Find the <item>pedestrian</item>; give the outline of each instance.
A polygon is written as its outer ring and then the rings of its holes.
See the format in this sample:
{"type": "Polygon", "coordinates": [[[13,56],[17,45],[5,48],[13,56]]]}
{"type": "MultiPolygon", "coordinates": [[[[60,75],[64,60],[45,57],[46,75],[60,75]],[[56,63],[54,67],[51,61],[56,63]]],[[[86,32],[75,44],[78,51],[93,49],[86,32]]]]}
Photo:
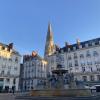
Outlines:
{"type": "Polygon", "coordinates": [[[12,88],[12,92],[14,96],[15,89],[14,85],[12,88]]]}

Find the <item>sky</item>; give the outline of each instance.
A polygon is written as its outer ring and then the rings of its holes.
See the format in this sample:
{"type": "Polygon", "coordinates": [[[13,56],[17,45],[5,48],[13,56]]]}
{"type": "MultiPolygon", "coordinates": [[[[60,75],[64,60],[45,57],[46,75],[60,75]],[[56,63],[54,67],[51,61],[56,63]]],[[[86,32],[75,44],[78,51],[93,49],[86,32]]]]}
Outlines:
{"type": "Polygon", "coordinates": [[[47,30],[49,21],[51,23],[53,32],[54,40],[55,44],[60,45],[58,46],[63,47],[65,44],[65,42],[69,42],[71,44],[76,43],[76,39],[80,39],[80,41],[84,41],[100,37],[100,0],[0,0],[0,42],[7,44],[8,44],[12,42],[14,43],[14,48],[22,54],[31,54],[32,51],[36,51],[37,52],[42,56],[44,55],[44,50],[46,38],[47,30]]]}

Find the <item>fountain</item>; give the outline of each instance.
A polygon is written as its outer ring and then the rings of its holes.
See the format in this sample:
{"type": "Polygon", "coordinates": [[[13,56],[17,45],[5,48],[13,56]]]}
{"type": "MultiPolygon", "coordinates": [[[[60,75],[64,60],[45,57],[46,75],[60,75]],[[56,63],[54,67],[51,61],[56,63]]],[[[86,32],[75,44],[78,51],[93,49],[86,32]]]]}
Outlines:
{"type": "Polygon", "coordinates": [[[32,90],[31,94],[29,95],[34,96],[50,96],[48,97],[53,96],[65,96],[70,97],[85,96],[90,96],[91,94],[90,90],[83,88],[80,89],[76,84],[76,82],[75,82],[73,73],[68,73],[68,70],[63,69],[61,65],[57,65],[57,68],[56,69],[52,71],[52,76],[48,78],[47,82],[45,83],[47,83],[44,89],[40,90],[32,90]],[[64,75],[67,76],[67,83],[68,81],[67,87],[68,85],[67,90],[64,86],[64,75]]]}

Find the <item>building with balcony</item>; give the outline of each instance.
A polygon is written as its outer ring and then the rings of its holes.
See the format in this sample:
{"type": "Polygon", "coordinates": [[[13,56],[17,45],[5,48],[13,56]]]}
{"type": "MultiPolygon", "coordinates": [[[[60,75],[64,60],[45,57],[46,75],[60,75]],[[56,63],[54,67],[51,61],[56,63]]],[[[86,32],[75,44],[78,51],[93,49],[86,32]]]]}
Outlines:
{"type": "Polygon", "coordinates": [[[47,62],[35,52],[33,51],[31,55],[24,55],[23,58],[23,74],[22,78],[23,82],[23,91],[27,91],[35,89],[38,89],[39,87],[39,89],[44,87],[45,86],[46,78],[47,74],[46,76],[47,72],[46,74],[47,70],[46,68],[47,62]]]}
{"type": "Polygon", "coordinates": [[[13,90],[11,89],[15,89],[15,91],[18,91],[19,87],[19,82],[20,68],[21,56],[13,47],[13,43],[8,44],[8,45],[1,43],[0,44],[0,90],[1,92],[4,91],[8,92],[13,90]]]}
{"type": "Polygon", "coordinates": [[[51,24],[50,26],[49,24],[48,29],[46,42],[45,49],[45,53],[44,58],[48,61],[47,70],[48,68],[47,72],[48,74],[52,74],[51,72],[55,69],[58,64],[62,65],[66,70],[68,70],[69,73],[73,73],[74,75],[74,79],[81,83],[81,82],[87,85],[95,85],[99,84],[100,86],[100,38],[93,39],[86,41],[80,42],[79,39],[77,40],[75,44],[70,44],[67,42],[66,42],[64,47],[60,48],[60,47],[54,44],[53,37],[53,33],[51,28],[51,24]]]}

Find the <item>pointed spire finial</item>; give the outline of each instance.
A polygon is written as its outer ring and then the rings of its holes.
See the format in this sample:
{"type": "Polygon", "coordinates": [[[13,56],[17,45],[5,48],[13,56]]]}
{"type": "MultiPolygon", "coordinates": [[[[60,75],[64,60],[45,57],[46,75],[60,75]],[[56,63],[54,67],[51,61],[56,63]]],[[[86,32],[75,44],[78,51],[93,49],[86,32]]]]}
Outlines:
{"type": "Polygon", "coordinates": [[[51,34],[52,30],[52,29],[50,21],[48,24],[48,32],[49,30],[51,34]]]}
{"type": "Polygon", "coordinates": [[[45,51],[44,57],[45,56],[50,55],[55,52],[53,51],[55,50],[54,47],[53,34],[50,22],[49,21],[47,34],[46,40],[45,51]]]}

